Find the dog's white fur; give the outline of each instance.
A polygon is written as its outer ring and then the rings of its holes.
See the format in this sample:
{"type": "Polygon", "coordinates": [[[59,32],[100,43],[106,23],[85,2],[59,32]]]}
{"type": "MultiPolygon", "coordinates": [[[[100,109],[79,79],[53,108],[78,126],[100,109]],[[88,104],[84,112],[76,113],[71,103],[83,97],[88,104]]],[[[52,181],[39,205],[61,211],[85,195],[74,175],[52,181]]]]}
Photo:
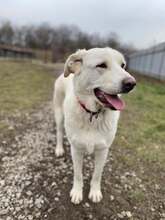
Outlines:
{"type": "Polygon", "coordinates": [[[94,94],[93,89],[97,87],[101,88],[104,91],[111,94],[116,94],[120,93],[122,80],[127,77],[131,77],[129,73],[125,71],[125,69],[121,68],[121,64],[126,62],[122,54],[115,50],[110,48],[95,48],[88,50],[80,50],[70,56],[65,63],[64,73],[55,81],[54,100],[54,105],[57,134],[57,143],[55,151],[57,157],[62,156],[64,152],[63,143],[63,118],[64,120],[65,130],[71,146],[71,153],[73,162],[74,174],[73,186],[70,194],[72,203],[78,204],[83,199],[83,195],[82,191],[83,187],[83,178],[82,174],[83,156],[85,152],[92,153],[94,152],[95,156],[95,167],[90,187],[89,198],[94,202],[98,202],[102,199],[101,184],[101,178],[103,169],[108,153],[110,147],[115,137],[120,112],[104,108],[94,94]],[[85,104],[86,108],[92,111],[97,111],[101,106],[102,110],[97,119],[94,117],[91,123],[89,119],[89,115],[78,102],[77,98],[85,104]],[[106,69],[95,66],[106,61],[108,67],[106,69]]]}

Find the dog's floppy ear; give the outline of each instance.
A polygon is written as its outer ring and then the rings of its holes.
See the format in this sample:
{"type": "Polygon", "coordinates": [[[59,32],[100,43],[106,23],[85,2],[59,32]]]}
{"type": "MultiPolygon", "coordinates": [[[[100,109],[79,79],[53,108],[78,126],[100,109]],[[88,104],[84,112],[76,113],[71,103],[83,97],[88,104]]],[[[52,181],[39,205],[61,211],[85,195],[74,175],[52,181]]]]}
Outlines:
{"type": "Polygon", "coordinates": [[[65,63],[64,68],[64,77],[70,76],[69,75],[70,73],[74,73],[72,74],[78,73],[80,72],[82,63],[83,62],[82,58],[83,56],[86,52],[86,51],[84,48],[83,50],[79,50],[68,57],[68,58],[65,63]]]}

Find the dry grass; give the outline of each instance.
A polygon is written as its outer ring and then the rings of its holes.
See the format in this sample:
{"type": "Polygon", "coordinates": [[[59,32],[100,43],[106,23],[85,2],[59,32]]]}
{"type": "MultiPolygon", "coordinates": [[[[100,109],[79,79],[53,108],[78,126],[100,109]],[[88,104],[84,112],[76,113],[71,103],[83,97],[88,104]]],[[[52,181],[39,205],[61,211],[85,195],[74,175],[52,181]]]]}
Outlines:
{"type": "Polygon", "coordinates": [[[51,93],[53,84],[55,78],[53,74],[50,74],[52,70],[42,67],[33,64],[29,62],[0,61],[0,99],[1,113],[9,114],[9,113],[20,110],[27,110],[32,108],[40,103],[45,100],[47,100],[51,93]]]}

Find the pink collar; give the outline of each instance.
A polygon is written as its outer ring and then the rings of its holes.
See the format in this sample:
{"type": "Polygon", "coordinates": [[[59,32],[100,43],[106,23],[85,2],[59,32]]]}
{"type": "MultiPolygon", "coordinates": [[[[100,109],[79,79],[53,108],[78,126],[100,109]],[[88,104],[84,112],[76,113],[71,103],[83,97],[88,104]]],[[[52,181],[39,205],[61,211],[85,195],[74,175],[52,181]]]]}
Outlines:
{"type": "Polygon", "coordinates": [[[92,119],[94,115],[97,120],[98,116],[98,115],[101,111],[101,109],[99,109],[99,110],[95,112],[88,109],[88,107],[87,109],[85,105],[82,101],[81,102],[77,96],[77,98],[78,102],[83,109],[88,113],[90,114],[90,122],[92,122],[92,119]]]}

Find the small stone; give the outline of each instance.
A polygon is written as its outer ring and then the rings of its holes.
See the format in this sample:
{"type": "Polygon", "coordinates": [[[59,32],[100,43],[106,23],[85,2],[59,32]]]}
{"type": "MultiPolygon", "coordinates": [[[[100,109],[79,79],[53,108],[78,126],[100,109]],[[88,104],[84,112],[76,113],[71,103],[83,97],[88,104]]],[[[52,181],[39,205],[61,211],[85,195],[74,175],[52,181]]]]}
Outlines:
{"type": "Polygon", "coordinates": [[[9,161],[10,158],[8,156],[4,156],[2,159],[3,162],[9,161]]]}
{"type": "Polygon", "coordinates": [[[54,198],[55,201],[59,201],[59,198],[57,197],[54,198]]]}
{"type": "Polygon", "coordinates": [[[18,212],[22,209],[19,207],[17,207],[15,208],[16,212],[18,212]]]}
{"type": "Polygon", "coordinates": [[[37,198],[35,201],[35,205],[38,206],[36,207],[40,209],[42,206],[43,201],[41,197],[37,198]]]}
{"type": "Polygon", "coordinates": [[[16,195],[17,198],[19,199],[21,197],[21,193],[19,191],[16,195]]]}
{"type": "Polygon", "coordinates": [[[18,218],[20,220],[25,219],[25,216],[23,215],[19,215],[18,218]]]}
{"type": "Polygon", "coordinates": [[[30,196],[33,194],[31,191],[27,191],[26,193],[29,197],[30,196]]]}
{"type": "Polygon", "coordinates": [[[45,188],[48,184],[45,180],[43,185],[45,188]]]}
{"type": "Polygon", "coordinates": [[[28,186],[32,183],[30,181],[26,181],[25,184],[27,186],[28,186]]]}
{"type": "Polygon", "coordinates": [[[122,219],[123,218],[125,217],[130,218],[132,217],[132,215],[130,211],[122,211],[122,212],[117,214],[118,217],[122,219]]]}
{"type": "Polygon", "coordinates": [[[1,186],[5,186],[5,180],[1,180],[0,183],[1,186]]]}
{"type": "Polygon", "coordinates": [[[125,214],[128,218],[131,218],[132,217],[132,213],[130,211],[126,211],[125,214]]]}
{"type": "Polygon", "coordinates": [[[124,218],[123,214],[119,213],[118,212],[117,216],[122,219],[123,218],[124,218]]]}
{"type": "Polygon", "coordinates": [[[8,213],[8,209],[4,209],[0,210],[0,215],[6,215],[8,213]]]}
{"type": "Polygon", "coordinates": [[[114,196],[112,195],[110,195],[110,200],[113,201],[114,200],[114,196]]]}
{"type": "Polygon", "coordinates": [[[14,130],[14,127],[13,126],[9,126],[8,129],[9,130],[14,130]]]}
{"type": "Polygon", "coordinates": [[[21,199],[20,201],[19,199],[19,204],[22,205],[23,203],[23,199],[21,199]]]}
{"type": "Polygon", "coordinates": [[[85,205],[85,207],[89,208],[90,207],[89,203],[86,202],[85,205]]]}
{"type": "Polygon", "coordinates": [[[157,184],[155,184],[155,189],[158,190],[160,189],[160,186],[157,184]]]}
{"type": "Polygon", "coordinates": [[[28,220],[33,220],[33,216],[32,215],[28,215],[28,220]]]}
{"type": "Polygon", "coordinates": [[[9,211],[13,212],[14,211],[14,207],[12,206],[13,207],[9,207],[9,203],[7,206],[8,206],[9,211]]]}
{"type": "Polygon", "coordinates": [[[161,217],[165,218],[165,213],[161,213],[161,217]]]}
{"type": "Polygon", "coordinates": [[[39,211],[37,214],[36,212],[36,218],[39,218],[41,214],[39,211]]]}
{"type": "Polygon", "coordinates": [[[56,186],[57,185],[54,181],[51,185],[52,186],[56,186]]]}
{"type": "Polygon", "coordinates": [[[151,211],[154,212],[156,210],[152,207],[151,206],[151,211]]]}
{"type": "Polygon", "coordinates": [[[61,192],[59,190],[57,193],[57,196],[61,197],[59,196],[61,196],[61,192]]]}
{"type": "Polygon", "coordinates": [[[65,177],[63,180],[64,183],[67,183],[67,179],[65,177]]]}

